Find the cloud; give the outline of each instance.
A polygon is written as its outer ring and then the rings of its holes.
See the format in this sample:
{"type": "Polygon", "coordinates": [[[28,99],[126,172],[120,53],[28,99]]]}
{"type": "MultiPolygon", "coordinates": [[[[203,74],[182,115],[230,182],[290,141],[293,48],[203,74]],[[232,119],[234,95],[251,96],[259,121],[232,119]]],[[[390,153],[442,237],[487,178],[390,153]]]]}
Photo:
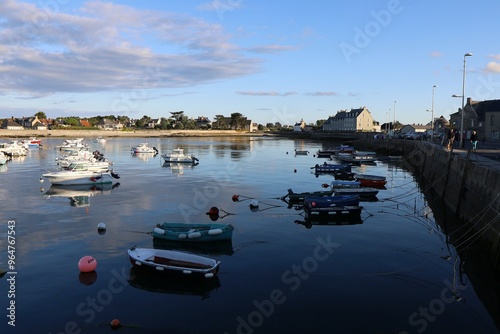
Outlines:
{"type": "Polygon", "coordinates": [[[493,73],[500,73],[500,63],[496,62],[490,62],[486,65],[485,70],[486,72],[493,73]]]}
{"type": "Polygon", "coordinates": [[[430,57],[437,58],[438,58],[443,56],[442,52],[438,51],[432,51],[430,55],[432,56],[430,57]]]}
{"type": "Polygon", "coordinates": [[[262,92],[262,91],[257,92],[249,91],[245,92],[239,91],[236,93],[241,95],[258,96],[285,96],[294,95],[298,94],[295,92],[291,92],[279,93],[275,91],[262,92]]]}
{"type": "Polygon", "coordinates": [[[94,92],[194,86],[214,81],[239,77],[255,73],[260,70],[261,60],[244,56],[244,50],[232,42],[220,25],[212,24],[198,18],[170,13],[136,9],[131,7],[96,1],[88,2],[72,14],[59,12],[60,8],[46,8],[14,0],[1,0],[0,6],[0,93],[14,93],[34,96],[54,94],[60,92],[94,92]]]}
{"type": "Polygon", "coordinates": [[[322,91],[320,92],[312,92],[306,93],[306,95],[313,96],[338,96],[340,95],[336,92],[330,92],[322,91]]]}
{"type": "Polygon", "coordinates": [[[285,51],[297,50],[297,47],[286,45],[280,45],[274,44],[272,45],[266,45],[247,49],[248,51],[256,53],[267,54],[275,53],[285,51]]]}
{"type": "Polygon", "coordinates": [[[495,54],[497,55],[493,54],[491,54],[487,56],[489,57],[487,58],[490,58],[496,61],[500,61],[500,54],[495,54]]]}
{"type": "Polygon", "coordinates": [[[219,11],[231,11],[237,9],[239,9],[243,7],[243,0],[213,0],[213,1],[199,5],[197,8],[200,10],[215,11],[221,12],[219,11]]]}

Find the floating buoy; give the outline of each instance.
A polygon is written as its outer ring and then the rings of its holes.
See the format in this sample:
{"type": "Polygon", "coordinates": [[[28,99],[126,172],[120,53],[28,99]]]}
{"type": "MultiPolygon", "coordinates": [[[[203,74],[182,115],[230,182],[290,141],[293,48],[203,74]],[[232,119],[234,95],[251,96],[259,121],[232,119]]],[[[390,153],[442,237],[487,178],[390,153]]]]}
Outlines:
{"type": "Polygon", "coordinates": [[[297,171],[298,170],[294,169],[294,173],[297,173],[297,171]]]}
{"type": "Polygon", "coordinates": [[[236,194],[232,196],[232,201],[234,202],[238,202],[239,200],[239,195],[236,195],[236,194]]]}
{"type": "Polygon", "coordinates": [[[205,214],[210,215],[218,215],[219,213],[219,209],[216,207],[211,207],[207,213],[205,214]]]}
{"type": "Polygon", "coordinates": [[[311,206],[314,207],[316,206],[316,202],[311,202],[311,206]]]}
{"type": "Polygon", "coordinates": [[[323,183],[322,186],[324,188],[328,188],[329,186],[329,184],[325,183],[323,183]]]}
{"type": "Polygon", "coordinates": [[[121,324],[119,320],[117,319],[113,319],[110,324],[111,327],[116,328],[121,326],[121,324]]]}
{"type": "Polygon", "coordinates": [[[219,215],[218,213],[216,214],[208,214],[209,218],[213,221],[215,221],[219,219],[219,215]]]}
{"type": "Polygon", "coordinates": [[[105,230],[106,228],[106,227],[105,223],[102,223],[102,222],[97,225],[98,230],[105,230]]]}
{"type": "Polygon", "coordinates": [[[250,208],[258,208],[259,204],[260,203],[256,200],[252,200],[250,203],[250,208]]]}
{"type": "Polygon", "coordinates": [[[90,256],[85,256],[81,258],[78,263],[78,267],[80,271],[85,273],[94,271],[96,269],[97,265],[97,261],[94,257],[90,256]]]}
{"type": "Polygon", "coordinates": [[[41,176],[39,180],[41,184],[42,183],[44,182],[44,181],[43,177],[41,176]]]}

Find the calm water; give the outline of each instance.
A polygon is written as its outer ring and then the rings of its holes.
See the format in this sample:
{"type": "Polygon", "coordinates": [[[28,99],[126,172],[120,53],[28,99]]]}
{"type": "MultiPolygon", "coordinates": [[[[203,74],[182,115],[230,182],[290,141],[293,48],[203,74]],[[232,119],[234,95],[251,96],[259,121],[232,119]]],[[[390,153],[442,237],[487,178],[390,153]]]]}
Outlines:
{"type": "Polygon", "coordinates": [[[38,181],[43,171],[55,169],[56,147],[63,139],[45,139],[43,150],[30,150],[28,157],[16,159],[1,168],[0,269],[7,270],[7,237],[9,221],[15,221],[15,286],[8,284],[9,274],[0,279],[1,332],[38,333],[110,333],[110,320],[119,319],[124,326],[119,333],[321,333],[497,333],[495,323],[476,293],[480,287],[474,286],[462,269],[462,262],[434,220],[432,212],[414,177],[397,164],[379,161],[376,166],[356,167],[355,171],[388,176],[387,187],[378,194],[378,201],[364,202],[360,222],[349,224],[304,226],[302,212],[279,200],[291,187],[295,192],[319,190],[333,179],[328,175],[313,176],[311,167],[324,161],[313,156],[322,143],[296,140],[259,138],[111,139],[104,144],[91,143],[91,148],[99,150],[114,163],[114,171],[120,175],[119,184],[102,190],[69,194],[38,181]],[[156,224],[164,222],[211,222],[206,213],[214,205],[224,214],[217,221],[235,226],[232,244],[221,247],[190,250],[218,259],[222,262],[218,279],[201,283],[140,275],[131,269],[126,253],[128,247],[159,247],[148,234],[156,224]],[[180,146],[201,160],[197,167],[162,166],[160,155],[131,155],[130,147],[144,141],[164,152],[180,146]],[[85,255],[92,255],[99,262],[95,273],[82,275],[76,264],[85,255]],[[15,301],[15,328],[8,325],[9,305],[15,301]],[[294,156],[294,148],[310,150],[309,156],[294,156]],[[249,207],[250,198],[259,200],[259,209],[253,212],[249,207]],[[98,234],[97,224],[103,222],[108,226],[105,234],[98,234]],[[9,287],[15,289],[15,297],[8,295],[9,287]],[[239,195],[240,202],[233,202],[232,195],[239,195]]]}

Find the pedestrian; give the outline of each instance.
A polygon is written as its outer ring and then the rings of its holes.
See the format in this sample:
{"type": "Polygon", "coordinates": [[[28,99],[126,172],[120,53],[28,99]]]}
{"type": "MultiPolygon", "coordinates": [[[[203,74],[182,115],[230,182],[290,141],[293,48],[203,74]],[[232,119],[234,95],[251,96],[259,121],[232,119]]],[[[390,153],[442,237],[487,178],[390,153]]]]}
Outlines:
{"type": "Polygon", "coordinates": [[[478,141],[478,137],[476,131],[472,131],[472,133],[470,137],[470,141],[472,144],[472,150],[475,151],[476,151],[478,141]]]}
{"type": "Polygon", "coordinates": [[[454,130],[452,129],[450,129],[447,134],[447,150],[450,150],[452,148],[455,137],[454,130]]]}

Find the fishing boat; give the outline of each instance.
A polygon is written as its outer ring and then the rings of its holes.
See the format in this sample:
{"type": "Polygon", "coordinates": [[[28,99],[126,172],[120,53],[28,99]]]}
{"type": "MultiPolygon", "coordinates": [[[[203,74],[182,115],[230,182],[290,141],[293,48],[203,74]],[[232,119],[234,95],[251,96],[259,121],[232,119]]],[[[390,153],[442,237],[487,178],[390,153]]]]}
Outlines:
{"type": "Polygon", "coordinates": [[[329,164],[325,162],[326,163],[320,164],[316,164],[313,168],[315,169],[315,173],[317,174],[324,173],[332,173],[340,171],[347,172],[351,172],[351,169],[352,165],[350,164],[329,164]]]}
{"type": "Polygon", "coordinates": [[[386,177],[382,176],[366,174],[354,174],[354,178],[360,182],[361,186],[370,187],[376,187],[374,188],[380,187],[384,187],[387,182],[386,177]]]}
{"type": "Polygon", "coordinates": [[[181,148],[177,148],[172,150],[172,152],[163,154],[161,155],[162,159],[163,157],[164,163],[181,163],[196,164],[199,160],[195,157],[192,155],[188,155],[184,154],[184,150],[181,148]]]}
{"type": "Polygon", "coordinates": [[[310,210],[317,210],[321,211],[345,206],[358,206],[361,198],[357,195],[334,195],[332,196],[306,196],[304,199],[304,208],[310,210]]]}
{"type": "Polygon", "coordinates": [[[42,174],[42,177],[47,179],[51,184],[56,185],[72,185],[101,184],[112,183],[121,177],[117,174],[116,174],[109,170],[104,171],[82,170],[62,170],[55,172],[50,172],[42,174]]]}
{"type": "Polygon", "coordinates": [[[159,151],[155,148],[157,147],[150,147],[148,143],[144,142],[143,143],[139,143],[138,145],[131,148],[131,151],[134,153],[152,153],[157,154],[158,152],[159,151]]]}
{"type": "Polygon", "coordinates": [[[192,277],[211,278],[217,274],[219,267],[220,261],[205,257],[193,254],[176,251],[160,249],[138,248],[134,246],[127,251],[131,264],[135,267],[143,269],[174,274],[187,275],[192,277]]]}
{"type": "Polygon", "coordinates": [[[379,190],[375,188],[362,187],[356,188],[349,188],[346,187],[342,188],[337,188],[333,190],[334,194],[337,195],[357,195],[362,199],[370,198],[371,197],[375,197],[379,192],[379,190]]]}
{"type": "Polygon", "coordinates": [[[309,153],[309,151],[305,150],[299,150],[295,149],[295,151],[294,149],[295,155],[308,155],[309,153]]]}
{"type": "Polygon", "coordinates": [[[288,194],[281,198],[284,200],[288,199],[289,202],[298,203],[303,202],[306,196],[332,196],[333,194],[333,189],[320,191],[306,192],[296,193],[291,190],[293,189],[288,189],[288,194]]]}
{"type": "Polygon", "coordinates": [[[359,181],[353,180],[335,180],[331,182],[330,186],[335,189],[338,188],[359,188],[361,184],[359,181]]]}
{"type": "Polygon", "coordinates": [[[208,224],[173,223],[165,222],[163,224],[159,224],[153,229],[152,236],[163,240],[186,242],[209,242],[231,240],[234,227],[229,224],[210,223],[208,224]]]}

